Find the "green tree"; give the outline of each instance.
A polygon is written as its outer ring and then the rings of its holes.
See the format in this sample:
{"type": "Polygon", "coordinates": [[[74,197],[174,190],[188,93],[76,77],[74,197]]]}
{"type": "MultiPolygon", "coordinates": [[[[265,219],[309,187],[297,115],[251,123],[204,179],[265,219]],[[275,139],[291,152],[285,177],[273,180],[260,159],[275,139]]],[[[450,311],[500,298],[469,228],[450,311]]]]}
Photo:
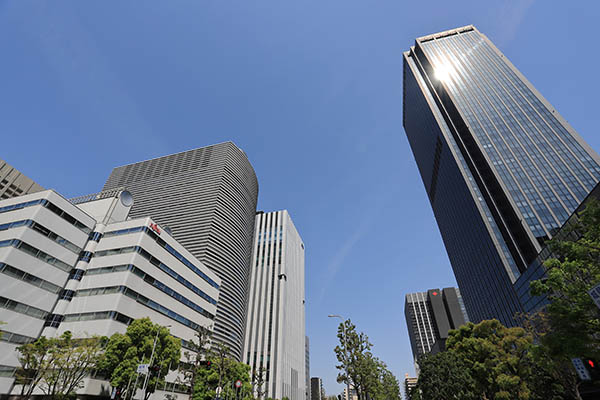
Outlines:
{"type": "Polygon", "coordinates": [[[387,368],[383,362],[382,364],[380,374],[381,389],[380,394],[378,398],[382,400],[401,400],[400,386],[398,381],[396,377],[387,368]]]}
{"type": "Polygon", "coordinates": [[[563,374],[570,376],[570,387],[576,397],[580,398],[575,372],[570,361],[573,358],[583,357],[600,358],[600,341],[597,336],[600,331],[600,312],[587,292],[600,282],[600,205],[597,200],[591,199],[584,210],[576,218],[572,219],[548,245],[553,256],[543,264],[547,269],[545,278],[531,283],[531,291],[533,295],[546,295],[550,301],[543,311],[538,312],[537,319],[544,322],[535,326],[540,341],[563,374]]]}
{"type": "Polygon", "coordinates": [[[146,397],[147,399],[154,391],[155,387],[164,384],[164,376],[170,371],[178,368],[180,356],[181,341],[170,334],[168,328],[152,323],[149,318],[136,319],[128,326],[125,334],[116,333],[111,336],[106,347],[105,356],[99,366],[100,370],[109,376],[111,385],[119,390],[122,397],[126,397],[142,386],[145,376],[136,377],[137,365],[144,363],[149,363],[155,338],[158,331],[158,336],[152,364],[149,369],[146,397]]]}
{"type": "Polygon", "coordinates": [[[56,339],[49,339],[42,336],[34,342],[22,345],[16,348],[18,353],[18,357],[21,367],[16,371],[15,384],[21,385],[21,396],[29,399],[35,389],[44,378],[47,372],[53,364],[53,359],[58,354],[50,350],[55,344],[56,339]]]}
{"type": "Polygon", "coordinates": [[[250,380],[250,366],[236,361],[230,358],[227,346],[219,344],[213,350],[209,358],[210,365],[199,370],[197,376],[193,392],[193,400],[211,400],[215,398],[217,387],[221,387],[222,391],[220,395],[221,398],[233,398],[238,397],[242,399],[248,399],[252,398],[252,386],[250,380]],[[242,382],[241,388],[237,389],[234,385],[237,380],[242,382]]]}
{"type": "MultiPolygon", "coordinates": [[[[182,371],[184,377],[183,381],[192,389],[195,385],[197,376],[200,370],[206,367],[201,362],[208,360],[210,348],[211,330],[205,327],[200,327],[195,334],[195,338],[189,341],[188,344],[189,350],[184,351],[184,357],[186,360],[186,368],[182,371]]],[[[193,398],[193,389],[190,393],[190,400],[193,398]]]]}
{"type": "Polygon", "coordinates": [[[476,395],[475,386],[475,381],[471,375],[470,370],[460,357],[454,351],[445,351],[434,355],[426,354],[418,359],[420,371],[419,377],[415,392],[411,396],[412,399],[444,400],[478,400],[480,397],[476,395]]]}
{"type": "Polygon", "coordinates": [[[461,326],[458,330],[450,331],[446,344],[447,349],[456,353],[463,361],[475,381],[476,392],[486,399],[513,399],[517,398],[526,400],[532,398],[532,381],[534,362],[531,356],[533,337],[525,332],[523,328],[506,328],[498,320],[486,320],[476,325],[471,323],[461,326]]]}
{"type": "Polygon", "coordinates": [[[17,372],[16,383],[22,385],[21,394],[28,398],[32,395],[33,391],[37,386],[45,394],[53,398],[63,398],[74,395],[75,391],[83,386],[83,379],[91,373],[96,368],[103,358],[103,346],[105,338],[97,337],[73,339],[71,332],[67,331],[58,338],[48,339],[42,336],[34,342],[20,346],[17,349],[22,367],[17,372]]]}
{"type": "Polygon", "coordinates": [[[339,324],[337,336],[340,343],[336,346],[334,350],[339,363],[336,367],[339,371],[337,378],[337,382],[351,385],[356,390],[358,397],[362,400],[368,384],[366,382],[368,374],[366,370],[372,365],[365,359],[370,355],[369,351],[372,346],[366,334],[356,332],[356,326],[348,319],[339,324]]]}
{"type": "Polygon", "coordinates": [[[363,333],[357,333],[356,327],[349,319],[339,324],[338,333],[339,345],[334,350],[339,363],[336,367],[339,371],[337,378],[338,383],[350,384],[356,391],[359,399],[383,400],[401,398],[397,379],[393,375],[387,368],[385,364],[371,353],[372,346],[367,335],[363,333]]]}

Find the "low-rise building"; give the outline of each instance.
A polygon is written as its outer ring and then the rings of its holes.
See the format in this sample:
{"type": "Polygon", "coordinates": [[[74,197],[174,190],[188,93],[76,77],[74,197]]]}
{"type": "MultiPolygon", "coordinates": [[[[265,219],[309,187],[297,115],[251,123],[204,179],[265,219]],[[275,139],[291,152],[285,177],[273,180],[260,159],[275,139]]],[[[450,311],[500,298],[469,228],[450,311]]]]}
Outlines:
{"type": "MultiPolygon", "coordinates": [[[[51,189],[26,196],[0,201],[0,271],[3,275],[0,281],[0,320],[5,322],[0,350],[0,393],[10,393],[15,372],[19,365],[15,349],[18,345],[35,340],[41,335],[52,338],[70,330],[76,338],[94,335],[109,336],[117,332],[123,333],[132,320],[145,317],[163,326],[170,325],[171,334],[182,339],[183,344],[193,338],[198,326],[211,327],[215,316],[221,280],[194,257],[167,232],[150,218],[126,219],[133,200],[127,191],[113,190],[68,201],[51,189]]],[[[111,392],[107,380],[86,378],[85,386],[77,392],[85,396],[111,392]]],[[[173,372],[166,377],[168,385],[162,389],[171,393],[177,374],[173,372]]],[[[166,394],[158,390],[152,397],[161,398],[166,394]]]]}
{"type": "Polygon", "coordinates": [[[404,387],[405,399],[407,400],[411,400],[412,398],[412,392],[416,386],[417,384],[417,378],[415,377],[411,377],[410,378],[408,374],[405,375],[404,387]]]}
{"type": "Polygon", "coordinates": [[[311,377],[310,382],[311,393],[310,395],[312,400],[325,400],[322,395],[323,391],[322,380],[320,377],[311,377]]]}

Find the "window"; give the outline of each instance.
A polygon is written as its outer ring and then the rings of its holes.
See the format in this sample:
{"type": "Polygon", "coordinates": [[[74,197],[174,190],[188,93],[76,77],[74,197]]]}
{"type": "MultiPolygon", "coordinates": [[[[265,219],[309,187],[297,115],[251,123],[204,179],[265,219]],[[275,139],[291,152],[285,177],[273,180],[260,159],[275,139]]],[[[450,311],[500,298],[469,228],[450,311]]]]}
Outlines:
{"type": "Polygon", "coordinates": [[[66,289],[65,289],[61,291],[59,298],[59,300],[62,300],[71,301],[72,299],[75,295],[75,291],[66,289]]]}
{"type": "Polygon", "coordinates": [[[82,278],[84,274],[84,270],[80,269],[75,269],[75,268],[71,270],[69,275],[69,279],[72,279],[80,281],[82,278]]]}
{"type": "Polygon", "coordinates": [[[64,319],[64,315],[52,314],[48,314],[48,315],[44,324],[45,327],[52,327],[57,328],[64,319]]]}

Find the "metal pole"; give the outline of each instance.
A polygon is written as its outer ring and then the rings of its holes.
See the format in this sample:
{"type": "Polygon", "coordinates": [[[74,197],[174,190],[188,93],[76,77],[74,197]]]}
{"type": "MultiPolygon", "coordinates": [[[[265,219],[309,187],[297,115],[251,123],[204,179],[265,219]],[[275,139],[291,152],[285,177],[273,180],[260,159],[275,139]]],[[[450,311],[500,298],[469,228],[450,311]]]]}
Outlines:
{"type": "Polygon", "coordinates": [[[342,322],[343,327],[344,347],[346,355],[346,364],[345,368],[347,387],[347,400],[353,400],[351,399],[350,398],[350,388],[348,371],[349,357],[347,354],[348,353],[346,332],[345,321],[342,322]]]}
{"type": "Polygon", "coordinates": [[[130,384],[132,379],[132,376],[130,376],[127,387],[126,392],[125,390],[126,395],[126,397],[129,391],[130,384]]]}
{"type": "Polygon", "coordinates": [[[154,392],[156,392],[156,387],[157,389],[158,382],[160,378],[160,365],[159,368],[158,373],[155,384],[154,392]]]}
{"type": "Polygon", "coordinates": [[[130,396],[128,397],[131,399],[133,399],[137,390],[137,383],[139,376],[139,372],[137,375],[136,373],[136,378],[132,392],[130,396]]]}
{"type": "Polygon", "coordinates": [[[158,337],[158,335],[160,331],[160,327],[159,325],[154,341],[152,351],[150,359],[148,366],[148,371],[145,377],[143,385],[143,390],[141,400],[145,400],[147,383],[149,379],[150,371],[151,365],[152,367],[153,358],[158,337]]]}
{"type": "MultiPolygon", "coordinates": [[[[165,380],[164,389],[162,390],[166,391],[167,384],[166,375],[165,376],[165,380]]],[[[168,373],[170,370],[172,363],[172,361],[171,361],[168,368],[167,374],[168,376],[168,373]]]]}

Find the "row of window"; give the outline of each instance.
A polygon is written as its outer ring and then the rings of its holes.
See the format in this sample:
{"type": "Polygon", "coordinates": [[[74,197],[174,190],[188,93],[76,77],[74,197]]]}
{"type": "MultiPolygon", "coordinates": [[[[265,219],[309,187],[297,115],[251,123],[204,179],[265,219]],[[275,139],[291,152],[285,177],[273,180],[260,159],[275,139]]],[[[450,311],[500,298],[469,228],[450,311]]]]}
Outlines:
{"type": "MultiPolygon", "coordinates": [[[[86,275],[91,273],[93,275],[104,273],[108,273],[126,271],[126,270],[131,271],[136,275],[143,279],[147,283],[157,288],[172,297],[196,311],[204,315],[209,318],[214,319],[214,316],[203,308],[167,286],[158,280],[149,275],[139,268],[134,266],[133,264],[125,264],[116,266],[97,268],[86,271],[86,275]]],[[[207,296],[211,304],[214,300],[207,296]]],[[[212,303],[216,305],[216,302],[212,303]]]]}
{"type": "Polygon", "coordinates": [[[32,306],[9,299],[4,297],[0,297],[0,308],[3,308],[19,313],[35,318],[40,319],[44,319],[48,316],[48,312],[32,306]]]}
{"type": "Polygon", "coordinates": [[[60,292],[62,288],[59,286],[47,281],[30,274],[26,272],[4,263],[0,263],[0,273],[10,276],[16,279],[21,280],[34,286],[39,287],[45,290],[56,294],[60,292]]]}
{"type": "Polygon", "coordinates": [[[18,344],[20,345],[30,343],[36,340],[35,338],[6,331],[2,330],[0,337],[0,341],[6,342],[14,344],[18,344]]]}
{"type": "Polygon", "coordinates": [[[143,226],[107,232],[103,236],[108,237],[127,234],[135,232],[144,232],[154,239],[157,243],[202,278],[212,286],[219,289],[219,285],[186,258],[147,227],[143,226]]]}
{"type": "Polygon", "coordinates": [[[17,367],[2,365],[0,365],[0,377],[14,377],[17,367]]]}
{"type": "Polygon", "coordinates": [[[42,235],[54,241],[64,247],[78,254],[82,249],[73,243],[59,235],[46,228],[40,224],[32,220],[21,220],[13,222],[0,225],[0,231],[8,230],[9,229],[18,227],[25,226],[29,227],[42,235]]]}
{"type": "Polygon", "coordinates": [[[72,266],[42,251],[20,240],[16,239],[10,239],[8,240],[0,241],[0,247],[7,247],[11,246],[27,253],[34,257],[39,259],[46,263],[54,266],[66,272],[71,272],[72,266]]]}
{"type": "Polygon", "coordinates": [[[39,199],[31,201],[7,206],[0,207],[0,213],[2,213],[25,208],[30,206],[41,205],[53,212],[88,235],[93,231],[89,228],[79,221],[52,203],[45,199],[39,199]]]}
{"type": "Polygon", "coordinates": [[[72,322],[83,321],[98,320],[111,319],[129,325],[133,320],[133,319],[115,311],[103,311],[99,312],[95,312],[77,313],[65,315],[63,321],[66,322],[72,322]]]}
{"type": "Polygon", "coordinates": [[[109,294],[118,293],[122,293],[136,301],[174,320],[195,330],[198,330],[201,326],[167,308],[131,289],[124,286],[112,286],[107,287],[88,289],[77,291],[77,296],[88,296],[109,294]]]}
{"type": "Polygon", "coordinates": [[[191,283],[145,250],[138,246],[132,246],[128,247],[98,251],[94,254],[94,257],[99,257],[136,252],[146,259],[152,264],[159,268],[206,300],[213,304],[217,304],[217,301],[191,283]]]}

